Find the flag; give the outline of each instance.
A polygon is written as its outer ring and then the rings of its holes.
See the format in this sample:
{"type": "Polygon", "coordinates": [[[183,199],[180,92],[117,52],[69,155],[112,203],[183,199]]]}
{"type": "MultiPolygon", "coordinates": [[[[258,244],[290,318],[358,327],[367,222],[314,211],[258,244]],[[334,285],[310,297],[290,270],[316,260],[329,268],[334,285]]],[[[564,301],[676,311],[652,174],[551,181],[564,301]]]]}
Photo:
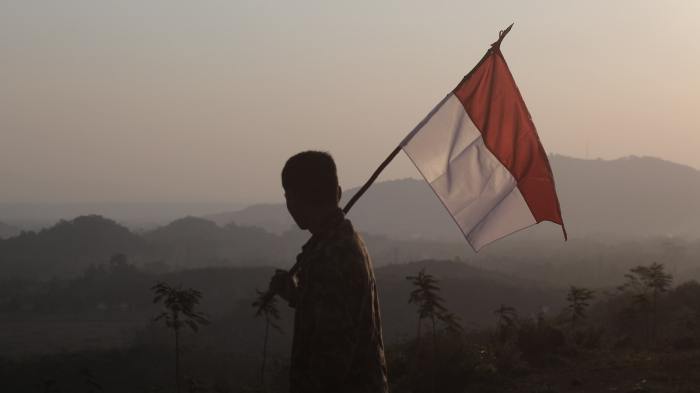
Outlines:
{"type": "Polygon", "coordinates": [[[473,249],[477,251],[487,244],[519,230],[543,221],[550,221],[561,225],[566,236],[552,172],[545,152],[540,142],[533,122],[500,49],[501,42],[510,29],[511,25],[500,36],[477,65],[418,125],[402,142],[401,146],[450,213],[473,249]]]}

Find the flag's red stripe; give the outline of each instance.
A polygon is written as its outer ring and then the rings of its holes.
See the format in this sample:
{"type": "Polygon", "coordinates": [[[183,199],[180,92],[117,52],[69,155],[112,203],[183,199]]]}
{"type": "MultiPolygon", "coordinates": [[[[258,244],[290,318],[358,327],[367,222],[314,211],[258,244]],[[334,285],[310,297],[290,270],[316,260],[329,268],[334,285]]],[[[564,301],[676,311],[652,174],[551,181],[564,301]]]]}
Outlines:
{"type": "Polygon", "coordinates": [[[498,48],[494,48],[464,80],[455,88],[454,93],[459,99],[475,125],[481,133],[487,147],[511,173],[516,180],[520,191],[537,222],[550,221],[563,225],[562,218],[551,169],[545,152],[539,140],[534,124],[504,59],[498,48]]]}

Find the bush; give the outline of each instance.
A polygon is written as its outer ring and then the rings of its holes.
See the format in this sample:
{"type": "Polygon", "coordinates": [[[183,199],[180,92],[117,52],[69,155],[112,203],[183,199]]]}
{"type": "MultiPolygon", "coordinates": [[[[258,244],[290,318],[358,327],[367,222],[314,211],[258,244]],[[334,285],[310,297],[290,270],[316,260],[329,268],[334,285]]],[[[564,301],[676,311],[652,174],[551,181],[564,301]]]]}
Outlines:
{"type": "Polygon", "coordinates": [[[553,327],[542,321],[535,322],[529,321],[523,321],[520,325],[517,337],[517,346],[527,361],[532,362],[539,363],[545,359],[549,355],[557,353],[560,349],[564,347],[566,340],[562,331],[553,327]]]}
{"type": "Polygon", "coordinates": [[[695,337],[689,336],[681,336],[683,337],[678,337],[671,340],[671,346],[676,350],[692,350],[697,348],[697,341],[695,337]]]}
{"type": "Polygon", "coordinates": [[[523,369],[522,354],[518,348],[516,341],[510,340],[505,342],[497,341],[493,342],[490,348],[492,356],[491,357],[491,361],[494,369],[501,373],[517,373],[523,369]]]}
{"type": "Polygon", "coordinates": [[[590,350],[595,349],[600,349],[603,338],[605,332],[603,328],[598,327],[588,326],[573,333],[573,343],[577,346],[590,350]]]}
{"type": "Polygon", "coordinates": [[[422,340],[417,344],[415,339],[403,342],[388,348],[386,352],[390,382],[390,391],[395,393],[408,392],[430,392],[434,382],[434,391],[444,393],[463,392],[468,385],[477,378],[477,373],[484,372],[489,373],[483,366],[479,347],[468,344],[464,336],[442,333],[438,336],[437,345],[437,356],[434,356],[431,340],[422,340]],[[435,367],[435,375],[433,383],[433,367],[435,367]]]}

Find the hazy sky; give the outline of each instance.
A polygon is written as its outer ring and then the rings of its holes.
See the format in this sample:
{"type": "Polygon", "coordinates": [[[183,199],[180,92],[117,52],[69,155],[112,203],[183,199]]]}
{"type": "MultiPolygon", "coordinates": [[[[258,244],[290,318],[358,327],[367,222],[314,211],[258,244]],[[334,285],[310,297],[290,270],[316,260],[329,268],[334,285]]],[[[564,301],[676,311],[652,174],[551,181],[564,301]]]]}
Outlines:
{"type": "MultiPolygon", "coordinates": [[[[656,156],[700,168],[700,1],[415,1],[317,1],[66,1],[0,1],[0,201],[269,201],[281,199],[279,172],[287,156],[304,149],[324,149],[335,155],[344,187],[358,186],[411,129],[474,66],[503,27],[516,22],[502,48],[548,152],[583,157],[613,158],[634,154],[656,156]]],[[[419,175],[402,155],[385,173],[384,179],[419,175]]]]}

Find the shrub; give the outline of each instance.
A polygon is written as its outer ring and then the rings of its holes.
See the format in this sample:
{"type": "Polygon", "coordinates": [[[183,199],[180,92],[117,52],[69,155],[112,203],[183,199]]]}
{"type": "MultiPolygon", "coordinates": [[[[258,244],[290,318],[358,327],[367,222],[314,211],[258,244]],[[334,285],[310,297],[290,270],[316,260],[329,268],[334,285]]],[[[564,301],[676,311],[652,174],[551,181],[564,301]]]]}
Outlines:
{"type": "Polygon", "coordinates": [[[538,363],[544,360],[547,356],[555,353],[564,347],[566,341],[563,332],[542,321],[536,323],[531,321],[523,321],[519,328],[517,338],[517,347],[522,353],[524,358],[530,362],[534,362],[538,363]]]}

